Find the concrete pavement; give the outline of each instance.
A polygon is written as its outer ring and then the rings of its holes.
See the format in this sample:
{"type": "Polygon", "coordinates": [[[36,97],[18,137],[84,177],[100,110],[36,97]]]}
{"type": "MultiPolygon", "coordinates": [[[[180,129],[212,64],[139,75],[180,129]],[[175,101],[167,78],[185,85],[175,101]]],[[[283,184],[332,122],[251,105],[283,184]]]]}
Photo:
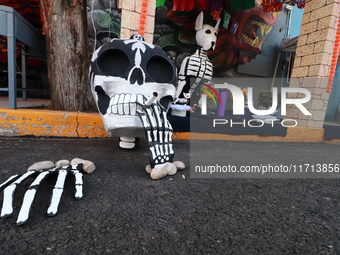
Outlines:
{"type": "MultiPolygon", "coordinates": [[[[114,138],[101,138],[85,139],[2,137],[0,141],[0,182],[17,173],[23,173],[28,166],[36,161],[47,160],[71,159],[76,156],[94,161],[98,169],[94,173],[84,176],[84,198],[78,202],[74,198],[74,178],[67,179],[58,214],[54,217],[47,217],[46,213],[56,176],[48,177],[39,188],[29,221],[25,225],[18,227],[15,223],[25,191],[34,179],[28,180],[19,187],[14,198],[14,215],[6,219],[0,219],[0,252],[6,254],[340,254],[340,232],[339,210],[340,184],[339,179],[193,179],[190,174],[190,142],[181,140],[174,141],[175,160],[181,160],[188,166],[185,170],[159,180],[153,181],[143,168],[148,163],[146,141],[142,138],[140,150],[127,151],[117,148],[118,140],[114,138]]],[[[322,143],[296,143],[221,141],[227,149],[225,160],[233,165],[242,163],[250,165],[265,159],[277,164],[298,162],[305,163],[317,162],[332,163],[339,162],[339,145],[322,143]]],[[[208,150],[205,157],[209,158],[214,151],[208,150]]],[[[201,141],[203,147],[208,141],[201,141]]]]}

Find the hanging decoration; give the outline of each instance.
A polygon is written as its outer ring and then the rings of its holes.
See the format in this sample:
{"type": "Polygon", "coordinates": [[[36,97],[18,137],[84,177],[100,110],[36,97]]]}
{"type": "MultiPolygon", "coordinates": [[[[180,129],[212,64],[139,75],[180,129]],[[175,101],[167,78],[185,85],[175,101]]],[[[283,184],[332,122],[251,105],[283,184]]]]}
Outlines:
{"type": "Polygon", "coordinates": [[[306,0],[295,0],[295,4],[296,3],[298,8],[301,9],[305,7],[306,0]]]}
{"type": "Polygon", "coordinates": [[[197,0],[197,2],[201,8],[201,11],[207,11],[209,7],[209,0],[197,0]]]}
{"type": "Polygon", "coordinates": [[[211,15],[215,21],[218,21],[220,18],[220,14],[222,9],[223,1],[224,0],[213,0],[213,1],[211,0],[210,2],[209,9],[211,13],[211,15]]]}
{"type": "Polygon", "coordinates": [[[333,52],[332,61],[329,75],[327,88],[326,91],[327,93],[331,93],[332,89],[333,81],[338,59],[339,48],[340,44],[340,15],[339,17],[337,29],[335,41],[333,52]]]}
{"type": "Polygon", "coordinates": [[[230,3],[230,11],[232,12],[240,10],[244,10],[249,9],[255,7],[255,1],[253,0],[231,0],[230,3]]]}
{"type": "Polygon", "coordinates": [[[275,0],[263,0],[262,4],[263,8],[264,11],[267,12],[275,12],[282,11],[282,7],[283,3],[279,1],[275,0]]]}
{"type": "Polygon", "coordinates": [[[209,4],[209,8],[210,12],[215,11],[221,11],[222,7],[224,1],[222,0],[211,0],[209,4]]]}
{"type": "Polygon", "coordinates": [[[139,34],[143,36],[144,36],[145,27],[146,19],[147,8],[148,4],[148,0],[143,0],[141,10],[140,21],[138,33],[139,34]]]}
{"type": "Polygon", "coordinates": [[[230,34],[235,35],[237,33],[238,29],[238,25],[239,25],[237,20],[233,18],[232,21],[232,22],[229,32],[230,34]]]}
{"type": "Polygon", "coordinates": [[[165,0],[156,0],[156,8],[160,6],[164,6],[165,2],[165,0]]]}
{"type": "Polygon", "coordinates": [[[31,2],[35,2],[36,1],[26,0],[0,0],[0,5],[4,5],[5,6],[14,8],[16,11],[26,19],[29,21],[31,21],[32,11],[31,6],[32,6],[31,2]]]}
{"type": "MultiPolygon", "coordinates": [[[[201,11],[205,11],[209,10],[211,12],[216,13],[221,11],[222,4],[226,1],[222,0],[196,0],[196,1],[200,7],[201,11]]],[[[255,7],[255,0],[232,0],[231,3],[231,11],[244,10],[249,9],[255,7]]],[[[194,8],[195,0],[173,0],[173,11],[189,11],[193,9],[194,8]]],[[[157,0],[157,4],[155,5],[159,6],[164,5],[163,0],[157,0]]]]}
{"type": "MultiPolygon", "coordinates": [[[[195,2],[195,0],[173,0],[173,10],[176,11],[176,10],[179,11],[189,11],[193,9],[195,2]]],[[[209,1],[208,2],[209,4],[209,1]]]]}
{"type": "Polygon", "coordinates": [[[231,16],[228,12],[224,10],[223,12],[224,14],[223,22],[222,26],[226,29],[228,29],[229,24],[231,16]]]}
{"type": "Polygon", "coordinates": [[[221,11],[222,9],[219,11],[213,11],[212,10],[211,15],[215,21],[218,21],[220,18],[221,11]]]}
{"type": "MultiPolygon", "coordinates": [[[[173,11],[191,11],[194,7],[196,1],[199,6],[201,11],[210,11],[215,20],[219,19],[219,16],[224,0],[173,0],[173,11]]],[[[265,12],[277,12],[282,10],[283,3],[290,5],[297,5],[297,7],[301,9],[305,7],[306,0],[263,0],[262,5],[265,12]]],[[[245,10],[250,9],[255,7],[255,0],[230,0],[230,12],[233,12],[241,10],[245,10]]],[[[156,6],[164,5],[164,0],[157,0],[156,6]]]]}

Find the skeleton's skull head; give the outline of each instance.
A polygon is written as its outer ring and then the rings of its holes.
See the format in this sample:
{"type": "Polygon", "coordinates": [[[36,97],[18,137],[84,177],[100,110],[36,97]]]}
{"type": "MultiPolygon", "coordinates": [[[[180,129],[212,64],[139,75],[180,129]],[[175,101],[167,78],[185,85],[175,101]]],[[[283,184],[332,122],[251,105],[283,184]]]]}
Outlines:
{"type": "Polygon", "coordinates": [[[147,99],[153,96],[153,91],[158,93],[157,100],[168,110],[169,104],[174,100],[177,85],[176,68],[172,61],[170,60],[160,47],[149,44],[141,40],[131,39],[126,40],[120,39],[114,39],[94,52],[91,60],[90,73],[91,88],[99,111],[108,134],[112,136],[120,136],[137,137],[144,136],[144,130],[141,122],[135,110],[142,109],[135,102],[146,103],[147,99]]]}
{"type": "Polygon", "coordinates": [[[214,50],[216,45],[218,30],[219,30],[220,18],[216,23],[215,27],[213,27],[207,24],[203,24],[203,20],[204,16],[203,17],[203,12],[201,12],[196,19],[195,25],[196,35],[196,39],[197,45],[201,47],[206,51],[210,50],[214,50]]]}
{"type": "Polygon", "coordinates": [[[143,36],[139,34],[133,34],[130,38],[130,39],[142,41],[145,41],[143,36]]]}

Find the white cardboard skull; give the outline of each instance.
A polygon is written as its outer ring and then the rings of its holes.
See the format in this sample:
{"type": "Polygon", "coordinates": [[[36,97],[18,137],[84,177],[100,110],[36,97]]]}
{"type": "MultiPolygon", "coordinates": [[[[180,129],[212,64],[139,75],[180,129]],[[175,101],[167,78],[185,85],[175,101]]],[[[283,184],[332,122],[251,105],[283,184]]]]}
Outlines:
{"type": "Polygon", "coordinates": [[[111,136],[141,137],[145,135],[142,123],[135,110],[141,109],[137,102],[145,104],[148,99],[153,96],[153,92],[158,92],[157,100],[167,109],[175,97],[177,82],[176,67],[163,51],[160,47],[145,42],[141,40],[131,39],[114,39],[95,51],[91,59],[90,74],[91,89],[107,132],[111,136]]]}

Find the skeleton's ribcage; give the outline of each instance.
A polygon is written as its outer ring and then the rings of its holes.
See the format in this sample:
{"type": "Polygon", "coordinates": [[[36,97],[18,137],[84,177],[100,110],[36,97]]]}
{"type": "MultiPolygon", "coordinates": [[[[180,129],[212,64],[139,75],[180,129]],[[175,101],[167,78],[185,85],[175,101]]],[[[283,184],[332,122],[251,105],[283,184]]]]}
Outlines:
{"type": "Polygon", "coordinates": [[[213,72],[213,68],[212,64],[205,54],[204,56],[195,54],[189,57],[185,58],[181,66],[178,76],[178,80],[177,97],[179,98],[183,98],[185,93],[189,92],[191,97],[198,86],[203,82],[207,81],[211,82],[213,72]]]}
{"type": "Polygon", "coordinates": [[[206,58],[202,58],[195,55],[193,55],[189,57],[188,64],[186,70],[186,76],[197,77],[197,78],[196,82],[200,82],[202,79],[211,80],[213,71],[212,63],[206,58]]]}

